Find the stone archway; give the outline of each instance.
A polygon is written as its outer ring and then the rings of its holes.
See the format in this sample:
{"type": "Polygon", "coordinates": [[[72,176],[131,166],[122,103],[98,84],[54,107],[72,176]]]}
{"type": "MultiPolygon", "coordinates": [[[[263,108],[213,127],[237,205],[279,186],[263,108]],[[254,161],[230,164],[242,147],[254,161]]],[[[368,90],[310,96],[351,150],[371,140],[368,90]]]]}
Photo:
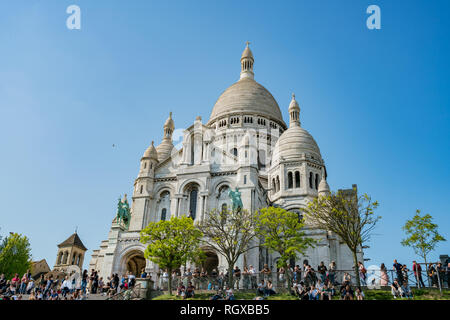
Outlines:
{"type": "Polygon", "coordinates": [[[126,272],[130,272],[133,274],[138,277],[140,276],[141,272],[146,266],[146,260],[144,256],[143,252],[142,252],[138,250],[134,250],[130,252],[124,257],[122,268],[124,274],[126,272]]]}
{"type": "Polygon", "coordinates": [[[208,272],[206,273],[211,274],[212,270],[215,269],[217,271],[219,263],[219,259],[216,253],[210,250],[206,251],[205,252],[206,258],[202,264],[202,268],[203,268],[208,272]]]}

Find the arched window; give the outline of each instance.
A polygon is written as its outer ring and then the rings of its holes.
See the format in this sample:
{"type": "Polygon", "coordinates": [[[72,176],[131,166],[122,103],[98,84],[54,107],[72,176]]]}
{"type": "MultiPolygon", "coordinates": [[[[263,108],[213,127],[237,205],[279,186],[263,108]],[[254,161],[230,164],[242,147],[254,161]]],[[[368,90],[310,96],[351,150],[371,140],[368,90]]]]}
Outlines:
{"type": "Polygon", "coordinates": [[[196,187],[193,187],[190,192],[189,195],[189,215],[195,220],[197,208],[197,204],[198,190],[196,187]]]}
{"type": "Polygon", "coordinates": [[[76,254],[73,254],[72,258],[71,265],[75,265],[76,254]]]}
{"type": "Polygon", "coordinates": [[[61,251],[58,256],[58,260],[57,264],[61,264],[62,260],[63,254],[61,251]]]}
{"type": "Polygon", "coordinates": [[[300,188],[300,173],[301,172],[297,171],[295,173],[295,186],[296,188],[300,188]]]}
{"type": "Polygon", "coordinates": [[[276,187],[276,182],[274,177],[272,180],[272,189],[273,193],[276,193],[277,192],[276,187]]]}
{"type": "Polygon", "coordinates": [[[80,264],[81,256],[82,255],[78,255],[76,258],[76,265],[79,265],[80,264]]]}
{"type": "Polygon", "coordinates": [[[145,170],[147,166],[147,162],[144,162],[144,168],[145,170]]]}
{"type": "Polygon", "coordinates": [[[318,189],[319,181],[319,174],[316,174],[315,177],[315,189],[317,190],[318,189]]]}
{"type": "Polygon", "coordinates": [[[143,192],[143,185],[141,185],[140,188],[140,194],[144,193],[143,192]]]}
{"type": "Polygon", "coordinates": [[[63,264],[67,264],[68,256],[68,252],[66,252],[68,251],[64,252],[63,260],[63,264]]]}
{"type": "Polygon", "coordinates": [[[164,191],[160,193],[159,200],[158,199],[159,204],[158,208],[156,210],[160,212],[161,213],[160,218],[162,220],[166,220],[169,216],[170,218],[170,206],[171,202],[170,197],[170,192],[168,191],[164,191]]]}
{"type": "Polygon", "coordinates": [[[313,174],[314,173],[310,172],[309,179],[309,186],[312,190],[313,188],[313,174]]]}
{"type": "Polygon", "coordinates": [[[237,148],[233,148],[231,151],[232,154],[237,157],[238,153],[238,152],[237,148]]]}
{"type": "Polygon", "coordinates": [[[279,190],[280,192],[280,180],[278,175],[276,178],[277,193],[279,190]]]}
{"type": "Polygon", "coordinates": [[[292,172],[288,172],[288,189],[292,189],[293,187],[293,176],[292,172]]]}

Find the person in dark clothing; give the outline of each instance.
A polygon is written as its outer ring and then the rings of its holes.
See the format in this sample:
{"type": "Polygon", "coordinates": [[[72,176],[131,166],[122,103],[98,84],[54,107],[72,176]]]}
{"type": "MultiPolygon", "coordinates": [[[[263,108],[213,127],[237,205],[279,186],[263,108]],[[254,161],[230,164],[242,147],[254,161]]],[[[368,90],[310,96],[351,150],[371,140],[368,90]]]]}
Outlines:
{"type": "Polygon", "coordinates": [[[394,259],[393,270],[395,270],[397,274],[397,278],[400,285],[402,284],[403,280],[403,276],[402,271],[403,265],[399,263],[398,263],[396,259],[394,259]]]}
{"type": "Polygon", "coordinates": [[[415,261],[413,261],[413,270],[415,278],[417,282],[417,286],[420,287],[425,287],[425,285],[422,278],[422,269],[420,265],[415,261]]]}

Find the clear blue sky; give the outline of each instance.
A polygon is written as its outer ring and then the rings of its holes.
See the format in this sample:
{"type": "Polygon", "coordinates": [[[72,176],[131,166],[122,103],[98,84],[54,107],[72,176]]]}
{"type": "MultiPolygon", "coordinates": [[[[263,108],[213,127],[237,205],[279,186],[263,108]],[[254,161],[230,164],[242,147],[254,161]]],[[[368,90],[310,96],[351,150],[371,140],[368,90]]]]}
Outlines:
{"type": "MultiPolygon", "coordinates": [[[[255,79],[268,88],[277,100],[287,121],[287,111],[292,91],[300,103],[302,125],[316,138],[327,166],[331,189],[348,188],[353,184],[380,202],[379,213],[383,218],[366,253],[373,263],[391,263],[394,258],[409,265],[414,256],[413,251],[400,245],[403,234],[401,226],[419,208],[433,216],[443,235],[450,240],[449,198],[450,160],[450,92],[449,1],[178,1],[163,1],[9,0],[0,3],[0,193],[2,197],[0,216],[0,234],[5,235],[12,231],[27,235],[31,240],[33,259],[46,259],[51,267],[55,263],[57,246],[78,228],[78,233],[89,251],[84,266],[88,266],[91,252],[105,239],[116,211],[117,197],[125,192],[131,195],[141,156],[152,140],[161,141],[163,123],[171,110],[177,128],[187,128],[199,114],[206,121],[214,104],[221,92],[238,79],[240,68],[239,60],[245,41],[249,40],[255,57],[255,79]],[[382,29],[373,31],[366,29],[366,9],[372,3],[381,7],[382,29]],[[66,29],[66,8],[72,4],[80,5],[82,23],[80,31],[66,29]]],[[[450,244],[446,242],[438,247],[432,258],[450,253],[450,244]]]]}

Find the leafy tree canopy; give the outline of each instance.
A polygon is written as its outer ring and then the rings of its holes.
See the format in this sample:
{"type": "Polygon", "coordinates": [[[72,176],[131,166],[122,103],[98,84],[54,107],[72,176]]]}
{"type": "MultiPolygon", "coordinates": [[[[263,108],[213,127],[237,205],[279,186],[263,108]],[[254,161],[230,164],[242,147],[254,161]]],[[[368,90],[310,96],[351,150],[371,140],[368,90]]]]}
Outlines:
{"type": "Polygon", "coordinates": [[[297,259],[298,254],[304,254],[308,247],[312,247],[315,243],[314,239],[306,237],[304,230],[304,221],[299,217],[297,213],[291,212],[281,208],[269,207],[260,209],[257,218],[257,230],[263,241],[262,245],[270,250],[270,251],[279,253],[280,257],[277,261],[278,267],[287,267],[289,259],[297,259]]]}
{"type": "Polygon", "coordinates": [[[146,228],[141,231],[141,242],[148,245],[144,254],[146,258],[159,265],[160,269],[167,269],[169,273],[169,291],[171,291],[171,272],[182,266],[188,261],[197,261],[204,255],[199,246],[202,234],[194,225],[193,220],[185,216],[180,218],[174,217],[166,221],[151,222],[146,228]]]}
{"type": "Polygon", "coordinates": [[[29,241],[27,237],[17,233],[11,233],[10,235],[2,240],[0,246],[0,274],[3,273],[5,274],[6,278],[10,279],[17,273],[21,276],[28,270],[31,268],[31,249],[29,241]]]}
{"type": "Polygon", "coordinates": [[[412,219],[406,221],[405,225],[402,227],[407,237],[401,241],[401,245],[413,248],[416,254],[423,258],[425,263],[427,262],[427,257],[435,248],[438,242],[447,241],[443,236],[438,233],[438,225],[432,222],[432,217],[429,213],[422,216],[420,210],[416,210],[416,213],[412,219]]]}

